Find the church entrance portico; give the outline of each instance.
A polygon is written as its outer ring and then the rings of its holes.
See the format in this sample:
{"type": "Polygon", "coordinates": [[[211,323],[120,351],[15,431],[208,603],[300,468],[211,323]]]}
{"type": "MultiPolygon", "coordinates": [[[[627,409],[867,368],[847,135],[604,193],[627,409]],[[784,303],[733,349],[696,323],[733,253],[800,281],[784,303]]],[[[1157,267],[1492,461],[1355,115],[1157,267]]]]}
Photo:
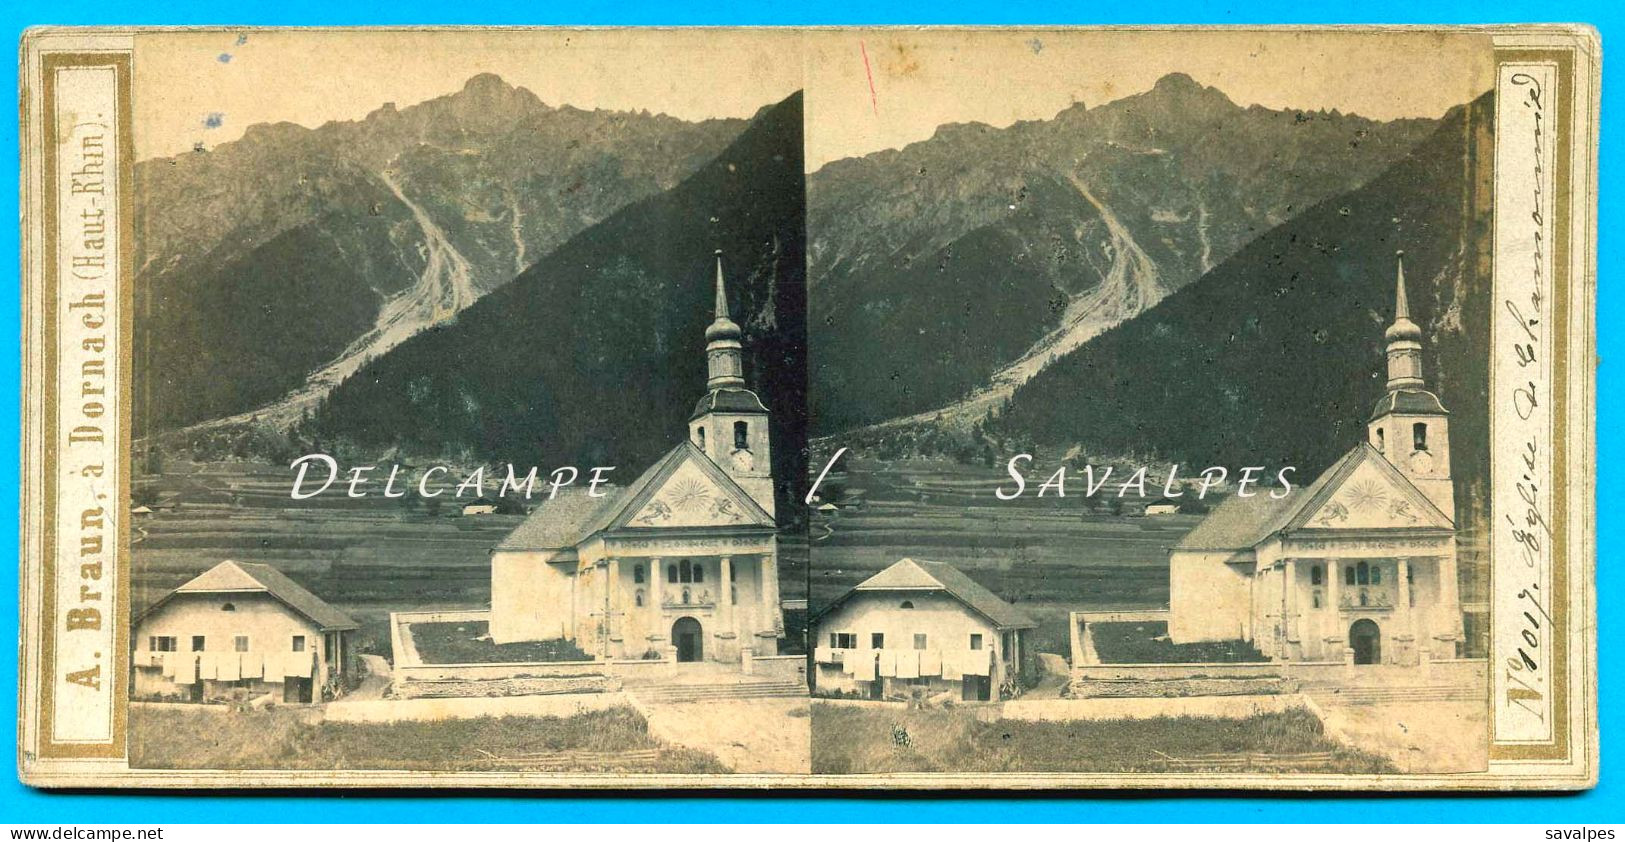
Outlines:
{"type": "Polygon", "coordinates": [[[677,620],[672,626],[671,638],[676,649],[677,661],[681,663],[696,662],[704,660],[704,639],[701,623],[692,617],[685,616],[677,620]]]}
{"type": "Polygon", "coordinates": [[[1367,618],[1354,621],[1349,628],[1348,640],[1354,655],[1354,664],[1359,665],[1380,664],[1382,660],[1380,628],[1375,621],[1367,618]]]}

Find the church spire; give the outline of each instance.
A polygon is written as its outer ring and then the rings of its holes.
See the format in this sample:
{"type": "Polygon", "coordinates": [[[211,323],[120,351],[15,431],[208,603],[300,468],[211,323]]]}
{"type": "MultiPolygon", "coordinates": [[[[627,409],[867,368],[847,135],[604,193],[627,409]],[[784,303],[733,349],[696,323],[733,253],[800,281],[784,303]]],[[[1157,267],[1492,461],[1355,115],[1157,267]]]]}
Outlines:
{"type": "Polygon", "coordinates": [[[719,248],[716,252],[716,274],[714,320],[706,330],[708,369],[707,388],[711,390],[723,388],[744,386],[742,359],[741,329],[729,316],[721,252],[719,248]]]}
{"type": "Polygon", "coordinates": [[[1387,389],[1391,392],[1402,389],[1420,389],[1424,387],[1420,360],[1422,332],[1420,327],[1410,319],[1403,267],[1403,251],[1396,255],[1397,268],[1395,319],[1386,332],[1388,371],[1387,389]]]}

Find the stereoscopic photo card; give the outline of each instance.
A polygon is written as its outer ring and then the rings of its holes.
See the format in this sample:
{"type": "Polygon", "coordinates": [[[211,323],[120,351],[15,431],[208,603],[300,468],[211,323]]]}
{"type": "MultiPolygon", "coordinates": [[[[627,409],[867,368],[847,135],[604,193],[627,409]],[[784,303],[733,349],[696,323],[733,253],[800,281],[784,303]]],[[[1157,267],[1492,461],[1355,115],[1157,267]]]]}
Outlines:
{"type": "Polygon", "coordinates": [[[35,787],[457,787],[587,789],[1579,789],[1595,784],[1595,174],[1599,41],[1587,27],[32,29],[22,40],[23,327],[20,776],[35,787]]]}

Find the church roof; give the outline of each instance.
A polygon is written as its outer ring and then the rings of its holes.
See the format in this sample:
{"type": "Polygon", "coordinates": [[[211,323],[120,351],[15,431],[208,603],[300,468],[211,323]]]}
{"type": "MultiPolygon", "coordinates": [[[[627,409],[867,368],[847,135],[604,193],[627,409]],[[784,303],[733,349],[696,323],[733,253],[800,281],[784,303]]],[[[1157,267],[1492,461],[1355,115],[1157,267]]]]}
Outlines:
{"type": "Polygon", "coordinates": [[[568,486],[560,489],[554,497],[545,500],[523,521],[496,546],[496,550],[549,550],[573,547],[590,533],[589,526],[600,512],[624,495],[625,489],[610,486],[601,489],[602,496],[591,496],[587,487],[568,486]]]}
{"type": "Polygon", "coordinates": [[[689,420],[691,421],[709,412],[717,411],[728,412],[767,413],[768,410],[755,393],[748,389],[737,387],[725,387],[711,390],[699,400],[689,420]]]}
{"type": "Polygon", "coordinates": [[[1000,629],[1035,628],[1038,624],[1029,615],[1002,599],[954,567],[945,563],[904,558],[860,583],[821,612],[826,614],[855,593],[882,591],[912,591],[943,592],[985,617],[1000,629]]]}
{"type": "Polygon", "coordinates": [[[691,461],[720,489],[729,495],[744,514],[745,525],[772,526],[775,520],[727,474],[694,445],[686,440],[663,455],[626,488],[609,487],[600,489],[603,496],[591,497],[586,487],[565,487],[552,499],[546,500],[496,546],[496,550],[517,551],[573,548],[592,535],[621,525],[644,506],[663,486],[664,481],[683,464],[691,461]]]}
{"type": "Polygon", "coordinates": [[[1372,419],[1391,413],[1418,415],[1448,415],[1438,398],[1431,392],[1420,389],[1395,389],[1383,396],[1375,405],[1370,417],[1372,419]]]}
{"type": "Polygon", "coordinates": [[[350,617],[314,595],[272,566],[261,563],[249,563],[226,560],[182,585],[141,613],[144,617],[178,594],[266,593],[317,625],[324,631],[358,629],[359,625],[350,617]]]}
{"type": "Polygon", "coordinates": [[[1431,513],[1437,521],[1448,524],[1454,522],[1450,516],[1442,512],[1381,454],[1363,441],[1348,452],[1307,486],[1294,488],[1279,499],[1270,496],[1270,491],[1262,489],[1248,497],[1233,495],[1220,504],[1176,545],[1174,549],[1193,550],[1245,550],[1253,548],[1278,532],[1304,527],[1311,516],[1342,487],[1343,482],[1362,464],[1373,464],[1401,489],[1409,493],[1412,502],[1431,513]]]}

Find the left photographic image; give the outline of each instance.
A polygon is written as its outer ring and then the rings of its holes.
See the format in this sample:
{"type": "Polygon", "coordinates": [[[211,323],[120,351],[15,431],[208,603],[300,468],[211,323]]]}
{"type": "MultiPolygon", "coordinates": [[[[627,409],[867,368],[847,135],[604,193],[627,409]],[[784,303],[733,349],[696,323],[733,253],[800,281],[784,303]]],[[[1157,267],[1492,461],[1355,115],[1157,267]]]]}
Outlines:
{"type": "Polygon", "coordinates": [[[177,770],[371,770],[616,775],[806,774],[809,770],[807,664],[805,171],[799,37],[766,31],[215,32],[139,36],[132,80],[134,328],[131,357],[129,765],[177,770]]]}

